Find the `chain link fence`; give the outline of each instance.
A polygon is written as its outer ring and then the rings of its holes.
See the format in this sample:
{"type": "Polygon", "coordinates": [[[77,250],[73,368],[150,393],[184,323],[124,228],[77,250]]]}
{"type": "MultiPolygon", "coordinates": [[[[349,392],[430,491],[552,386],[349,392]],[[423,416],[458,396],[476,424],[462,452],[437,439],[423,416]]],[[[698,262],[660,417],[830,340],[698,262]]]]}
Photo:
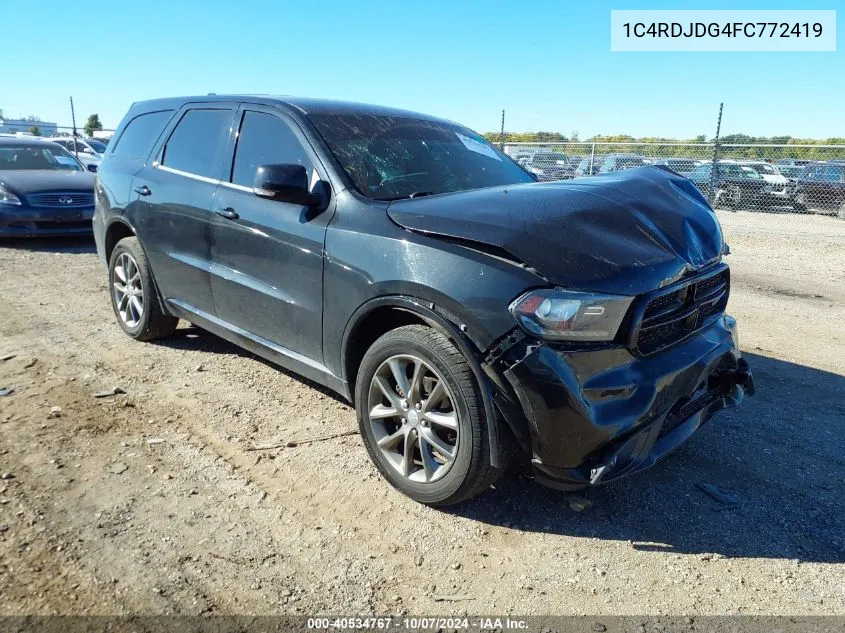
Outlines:
{"type": "Polygon", "coordinates": [[[845,145],[800,145],[644,143],[572,142],[546,142],[542,143],[503,143],[505,152],[542,181],[556,181],[589,176],[648,165],[663,165],[688,178],[701,190],[714,208],[734,211],[789,212],[826,214],[845,220],[845,145]]]}

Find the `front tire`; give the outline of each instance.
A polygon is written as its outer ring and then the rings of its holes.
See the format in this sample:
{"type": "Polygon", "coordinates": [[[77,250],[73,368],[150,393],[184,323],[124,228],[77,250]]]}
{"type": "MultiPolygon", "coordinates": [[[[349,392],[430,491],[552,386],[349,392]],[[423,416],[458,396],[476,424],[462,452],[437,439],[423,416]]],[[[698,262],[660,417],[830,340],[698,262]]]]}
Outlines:
{"type": "Polygon", "coordinates": [[[361,435],[370,456],[383,476],[398,490],[418,502],[435,506],[445,506],[463,501],[488,489],[500,472],[490,464],[490,439],[479,387],[467,360],[445,335],[434,329],[421,325],[409,325],[387,332],[369,348],[362,361],[356,378],[355,399],[361,435]]]}
{"type": "Polygon", "coordinates": [[[128,237],[119,241],[112,252],[109,263],[109,288],[112,306],[118,323],[126,334],[137,340],[147,341],[168,336],[176,329],[179,320],[162,312],[151,270],[144,251],[136,237],[128,237]]]}

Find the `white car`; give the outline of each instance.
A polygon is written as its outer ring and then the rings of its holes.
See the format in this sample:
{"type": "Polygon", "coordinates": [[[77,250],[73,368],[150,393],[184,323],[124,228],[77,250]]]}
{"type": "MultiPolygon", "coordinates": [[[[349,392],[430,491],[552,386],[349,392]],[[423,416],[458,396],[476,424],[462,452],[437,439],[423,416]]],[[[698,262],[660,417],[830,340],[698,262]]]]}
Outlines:
{"type": "Polygon", "coordinates": [[[786,198],[788,195],[787,187],[789,180],[778,170],[776,166],[762,161],[737,161],[737,163],[753,169],[762,176],[765,181],[771,184],[772,188],[770,195],[777,198],[786,198]]]}
{"type": "Polygon", "coordinates": [[[83,139],[69,136],[60,136],[58,137],[50,137],[46,140],[56,143],[60,145],[78,158],[89,171],[97,171],[102,160],[102,154],[99,153],[83,139]]]}

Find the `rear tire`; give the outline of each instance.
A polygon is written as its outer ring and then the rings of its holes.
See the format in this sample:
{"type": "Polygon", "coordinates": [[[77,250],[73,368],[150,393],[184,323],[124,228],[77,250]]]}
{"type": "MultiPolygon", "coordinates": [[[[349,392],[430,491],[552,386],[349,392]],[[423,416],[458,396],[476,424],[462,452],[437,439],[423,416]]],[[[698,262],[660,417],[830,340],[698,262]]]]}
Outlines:
{"type": "Polygon", "coordinates": [[[179,319],[163,313],[149,263],[137,237],[128,237],[119,241],[112,251],[109,263],[109,290],[113,309],[119,325],[128,336],[140,341],[148,341],[169,336],[176,328],[179,319]]]}
{"type": "Polygon", "coordinates": [[[364,355],[356,379],[355,400],[361,435],[370,456],[383,476],[399,491],[418,502],[434,506],[445,506],[460,502],[487,490],[501,471],[491,465],[489,434],[482,397],[472,369],[460,351],[439,331],[423,325],[409,325],[392,330],[379,338],[364,355]]]}

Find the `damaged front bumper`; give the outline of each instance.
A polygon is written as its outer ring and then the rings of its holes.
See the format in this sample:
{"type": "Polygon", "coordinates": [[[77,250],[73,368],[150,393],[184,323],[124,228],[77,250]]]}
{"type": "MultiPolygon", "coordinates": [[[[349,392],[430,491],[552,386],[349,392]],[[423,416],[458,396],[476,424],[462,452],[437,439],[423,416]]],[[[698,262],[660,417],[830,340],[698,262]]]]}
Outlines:
{"type": "Polygon", "coordinates": [[[570,489],[608,482],[648,468],[685,441],[718,410],[738,404],[746,394],[753,395],[754,387],[748,364],[739,354],[736,321],[725,314],[711,325],[658,354],[644,358],[633,355],[627,348],[617,346],[600,349],[573,350],[524,338],[495,361],[517,401],[510,409],[502,392],[498,399],[500,412],[530,450],[537,480],[557,488],[570,489]],[[518,430],[528,425],[528,434],[518,430]]]}

